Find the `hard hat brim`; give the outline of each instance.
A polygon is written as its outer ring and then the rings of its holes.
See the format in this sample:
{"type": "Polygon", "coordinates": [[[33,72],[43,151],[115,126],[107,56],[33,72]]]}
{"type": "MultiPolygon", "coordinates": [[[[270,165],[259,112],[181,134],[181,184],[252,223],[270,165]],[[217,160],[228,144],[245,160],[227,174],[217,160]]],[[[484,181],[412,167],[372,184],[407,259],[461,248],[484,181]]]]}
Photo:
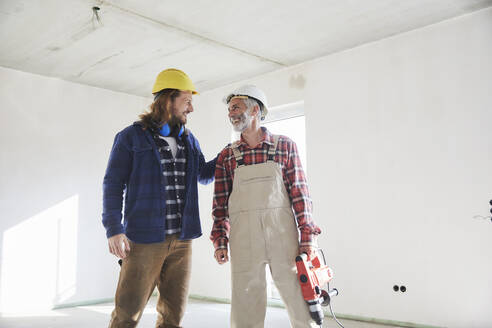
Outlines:
{"type": "Polygon", "coordinates": [[[242,96],[253,99],[261,103],[263,109],[261,112],[261,120],[264,120],[266,116],[268,113],[268,108],[258,99],[257,99],[254,97],[246,95],[241,95],[232,93],[222,98],[222,100],[224,104],[228,105],[232,98],[240,96],[242,96]]]}
{"type": "Polygon", "coordinates": [[[165,89],[173,89],[183,91],[189,91],[193,94],[199,94],[196,90],[196,88],[190,78],[182,71],[174,68],[170,68],[162,71],[157,76],[152,89],[152,94],[155,94],[165,89]]]}

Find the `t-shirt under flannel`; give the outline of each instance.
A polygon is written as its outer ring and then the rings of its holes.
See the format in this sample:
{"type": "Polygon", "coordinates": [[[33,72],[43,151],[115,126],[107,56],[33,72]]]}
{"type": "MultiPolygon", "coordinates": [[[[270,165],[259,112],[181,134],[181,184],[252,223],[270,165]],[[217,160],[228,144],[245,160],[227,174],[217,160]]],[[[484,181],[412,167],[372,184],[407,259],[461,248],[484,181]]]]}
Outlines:
{"type": "MultiPolygon", "coordinates": [[[[312,205],[305,176],[297,150],[295,142],[284,136],[280,136],[274,160],[281,166],[284,183],[292,205],[301,236],[300,245],[314,245],[314,236],[320,234],[321,230],[314,222],[312,218],[312,205]]],[[[214,244],[215,248],[227,248],[230,228],[228,209],[229,197],[232,191],[235,168],[237,164],[230,144],[229,145],[223,149],[218,158],[215,173],[215,183],[212,214],[214,221],[210,238],[214,244]]],[[[262,140],[255,148],[251,149],[241,136],[239,150],[243,156],[244,165],[260,164],[267,161],[269,147],[274,144],[273,136],[266,128],[262,128],[264,135],[262,140]]]]}
{"type": "Polygon", "coordinates": [[[152,135],[159,151],[164,176],[166,183],[166,215],[165,230],[166,234],[173,234],[181,231],[181,221],[185,197],[186,175],[186,156],[185,145],[181,137],[176,137],[177,149],[175,158],[172,153],[171,148],[168,143],[157,131],[153,131],[152,135]]]}

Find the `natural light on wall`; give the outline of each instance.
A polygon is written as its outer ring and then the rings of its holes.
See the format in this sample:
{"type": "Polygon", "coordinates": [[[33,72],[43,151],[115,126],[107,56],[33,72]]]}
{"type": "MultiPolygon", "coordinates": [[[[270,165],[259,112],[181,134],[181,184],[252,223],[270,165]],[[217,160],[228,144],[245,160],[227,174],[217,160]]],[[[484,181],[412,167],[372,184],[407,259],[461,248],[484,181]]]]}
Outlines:
{"type": "Polygon", "coordinates": [[[35,315],[66,300],[75,293],[76,281],[77,230],[79,199],[77,194],[18,224],[4,232],[2,261],[1,266],[1,288],[0,309],[2,314],[35,315]]]}

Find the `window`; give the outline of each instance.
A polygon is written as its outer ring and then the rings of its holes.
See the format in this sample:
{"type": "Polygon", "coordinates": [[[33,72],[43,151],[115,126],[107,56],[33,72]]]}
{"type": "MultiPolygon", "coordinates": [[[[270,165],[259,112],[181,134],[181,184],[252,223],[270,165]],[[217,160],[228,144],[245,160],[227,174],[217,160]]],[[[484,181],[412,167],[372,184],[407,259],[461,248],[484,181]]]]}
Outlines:
{"type": "Polygon", "coordinates": [[[271,133],[276,134],[284,135],[290,138],[296,143],[303,168],[306,172],[306,146],[305,135],[306,137],[305,128],[304,102],[298,102],[290,104],[284,105],[271,108],[263,124],[271,133]]]}

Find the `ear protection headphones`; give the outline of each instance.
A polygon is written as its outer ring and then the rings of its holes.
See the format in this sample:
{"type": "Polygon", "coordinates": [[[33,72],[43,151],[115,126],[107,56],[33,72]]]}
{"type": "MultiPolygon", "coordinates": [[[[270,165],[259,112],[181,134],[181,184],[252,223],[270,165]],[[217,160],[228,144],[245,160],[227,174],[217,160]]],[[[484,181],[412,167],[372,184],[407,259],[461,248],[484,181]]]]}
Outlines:
{"type": "Polygon", "coordinates": [[[163,125],[159,132],[162,136],[167,137],[171,135],[181,137],[184,131],[184,126],[180,124],[172,129],[172,131],[168,123],[167,123],[163,125]],[[174,131],[178,131],[177,133],[174,131]],[[179,126],[179,131],[178,129],[179,126]]]}

